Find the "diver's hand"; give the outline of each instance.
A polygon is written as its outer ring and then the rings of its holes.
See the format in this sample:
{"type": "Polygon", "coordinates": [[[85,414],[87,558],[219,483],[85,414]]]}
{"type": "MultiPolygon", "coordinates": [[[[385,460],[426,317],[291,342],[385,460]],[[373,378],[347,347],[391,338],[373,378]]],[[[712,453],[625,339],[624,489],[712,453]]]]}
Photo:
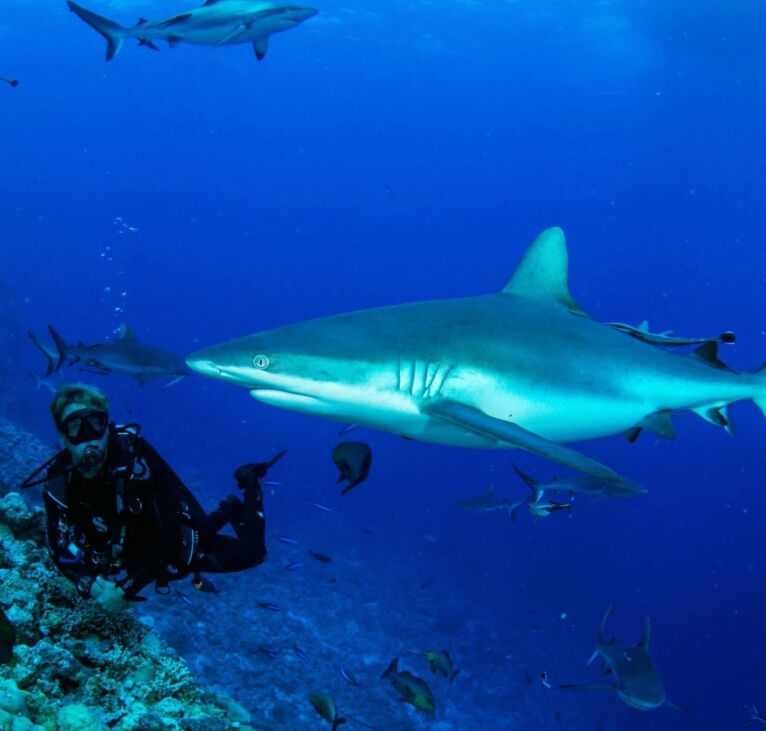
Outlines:
{"type": "Polygon", "coordinates": [[[105,610],[111,612],[120,612],[130,606],[129,602],[125,600],[123,590],[114,583],[98,577],[91,588],[91,597],[105,610]]]}

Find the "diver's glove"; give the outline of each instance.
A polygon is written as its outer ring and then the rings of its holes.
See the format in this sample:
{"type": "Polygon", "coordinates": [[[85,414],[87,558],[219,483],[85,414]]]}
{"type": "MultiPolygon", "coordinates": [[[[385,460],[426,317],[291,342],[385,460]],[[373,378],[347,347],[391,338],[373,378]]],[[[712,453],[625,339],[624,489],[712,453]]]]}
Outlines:
{"type": "Polygon", "coordinates": [[[251,489],[255,489],[260,496],[262,496],[262,491],[261,480],[266,477],[268,470],[276,464],[285,454],[287,450],[283,450],[268,462],[246,464],[239,467],[233,474],[239,488],[243,490],[251,489]]]}

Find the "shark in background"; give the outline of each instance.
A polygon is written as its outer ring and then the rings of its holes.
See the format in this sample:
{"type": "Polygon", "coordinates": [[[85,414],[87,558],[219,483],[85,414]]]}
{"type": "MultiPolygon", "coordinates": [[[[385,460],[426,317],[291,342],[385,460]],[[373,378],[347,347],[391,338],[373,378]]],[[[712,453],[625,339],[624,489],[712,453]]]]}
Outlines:
{"type": "Polygon", "coordinates": [[[509,498],[496,495],[494,492],[494,485],[490,484],[487,492],[464,500],[458,503],[458,507],[465,512],[476,513],[507,512],[510,516],[515,509],[525,502],[528,502],[529,498],[525,498],[513,501],[509,498]]]}
{"type": "Polygon", "coordinates": [[[610,322],[606,324],[644,342],[665,347],[680,347],[692,345],[704,345],[710,343],[719,343],[732,344],[736,342],[736,334],[731,331],[725,331],[719,335],[707,337],[685,337],[676,335],[671,329],[660,333],[654,333],[649,330],[649,325],[647,321],[643,321],[636,327],[624,323],[610,322]]]}
{"type": "Polygon", "coordinates": [[[100,375],[118,374],[136,378],[140,384],[144,385],[153,379],[171,379],[167,385],[171,385],[190,373],[182,357],[155,346],[144,343],[138,340],[131,328],[121,324],[116,341],[87,345],[81,342],[76,345],[67,344],[54,328],[49,326],[49,330],[54,346],[40,340],[30,330],[28,334],[30,339],[47,358],[46,378],[39,381],[39,385],[50,388],[50,376],[58,372],[65,365],[79,365],[81,370],[100,375]]]}
{"type": "Polygon", "coordinates": [[[627,705],[638,710],[652,710],[665,705],[683,712],[689,711],[668,701],[661,677],[649,652],[651,629],[650,618],[646,618],[642,634],[638,643],[634,645],[619,645],[615,639],[607,641],[605,637],[606,625],[614,608],[610,605],[603,618],[595,651],[587,664],[589,665],[599,656],[606,666],[607,671],[612,677],[612,682],[599,684],[577,685],[560,685],[561,690],[614,690],[627,705]]]}
{"type": "Polygon", "coordinates": [[[547,492],[557,496],[563,493],[571,497],[579,495],[599,499],[607,497],[633,497],[647,493],[646,488],[629,481],[618,482],[611,480],[603,480],[587,475],[555,477],[549,481],[540,481],[530,476],[515,464],[511,464],[516,473],[529,488],[532,493],[531,501],[535,503],[540,501],[547,492]]]}
{"type": "Polygon", "coordinates": [[[750,398],[766,413],[766,367],[751,373],[736,373],[718,360],[715,343],[707,343],[688,356],[653,346],[592,319],[571,296],[568,281],[568,255],[563,231],[550,227],[536,239],[501,292],[484,296],[402,304],[301,322],[208,347],[188,356],[187,363],[201,374],[247,389],[256,400],[283,408],[376,429],[427,442],[474,448],[520,448],[602,480],[623,481],[615,471],[564,444],[624,433],[652,422],[656,414],[666,430],[671,413],[689,409],[708,421],[731,431],[728,404],[750,398]]]}
{"type": "Polygon", "coordinates": [[[106,60],[111,60],[119,51],[126,39],[133,38],[141,45],[154,50],[160,50],[154,41],[165,41],[171,49],[179,43],[187,43],[214,47],[247,43],[252,44],[257,60],[262,60],[266,55],[270,36],[291,29],[317,14],[317,9],[297,4],[283,4],[253,0],[206,0],[200,7],[157,21],[152,21],[142,18],[134,26],[122,26],[79,5],[71,0],[67,0],[70,10],[105,38],[107,43],[106,60]]]}

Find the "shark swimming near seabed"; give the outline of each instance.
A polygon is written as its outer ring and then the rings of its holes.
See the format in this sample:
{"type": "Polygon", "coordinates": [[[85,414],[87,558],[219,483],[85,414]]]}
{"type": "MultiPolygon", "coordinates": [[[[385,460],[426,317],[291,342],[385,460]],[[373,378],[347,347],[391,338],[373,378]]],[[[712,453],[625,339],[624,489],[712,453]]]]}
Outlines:
{"type": "Polygon", "coordinates": [[[270,36],[291,29],[317,14],[317,9],[297,4],[284,4],[254,0],[206,0],[200,7],[157,21],[150,21],[142,17],[134,26],[122,26],[83,7],[72,1],[68,0],[69,9],[105,38],[107,43],[106,60],[111,60],[119,51],[126,39],[133,38],[141,45],[154,50],[160,50],[154,41],[165,41],[171,49],[179,43],[187,43],[214,47],[247,43],[251,43],[257,59],[262,60],[266,55],[270,36]]]}
{"type": "Polygon", "coordinates": [[[528,500],[528,498],[524,498],[523,500],[513,501],[509,498],[495,495],[494,490],[494,486],[491,484],[487,492],[462,501],[458,503],[458,507],[465,512],[474,513],[507,512],[510,516],[515,509],[528,500]]]}
{"type": "Polygon", "coordinates": [[[667,700],[663,682],[649,651],[651,628],[650,618],[646,618],[641,637],[636,645],[619,645],[615,639],[607,641],[605,637],[606,625],[614,608],[610,605],[603,618],[595,651],[587,663],[589,666],[598,656],[602,659],[613,681],[609,683],[580,685],[561,685],[560,688],[566,690],[614,690],[627,705],[639,710],[649,710],[656,709],[664,705],[688,713],[688,709],[675,705],[667,700]]]}
{"type": "Polygon", "coordinates": [[[136,378],[140,384],[144,385],[153,379],[171,379],[167,385],[171,385],[190,373],[183,359],[175,354],[155,346],[140,342],[130,327],[123,325],[119,328],[118,338],[113,341],[88,345],[81,342],[76,345],[67,344],[53,327],[49,327],[49,332],[54,342],[54,347],[40,340],[31,331],[27,332],[31,340],[47,358],[46,378],[57,372],[65,365],[78,365],[81,370],[100,375],[120,374],[136,378]]]}
{"type": "Polygon", "coordinates": [[[656,416],[666,424],[672,412],[689,409],[708,421],[732,431],[727,405],[738,400],[753,399],[766,416],[766,366],[752,373],[735,373],[718,359],[712,342],[688,355],[652,346],[592,319],[573,299],[568,284],[568,255],[563,231],[550,227],[533,242],[502,292],[483,296],[402,304],[301,322],[211,346],[188,356],[188,365],[201,374],[246,388],[256,400],[291,410],[369,427],[417,440],[461,447],[523,449],[599,479],[623,481],[614,470],[564,444],[619,434],[646,424],[656,416]]]}

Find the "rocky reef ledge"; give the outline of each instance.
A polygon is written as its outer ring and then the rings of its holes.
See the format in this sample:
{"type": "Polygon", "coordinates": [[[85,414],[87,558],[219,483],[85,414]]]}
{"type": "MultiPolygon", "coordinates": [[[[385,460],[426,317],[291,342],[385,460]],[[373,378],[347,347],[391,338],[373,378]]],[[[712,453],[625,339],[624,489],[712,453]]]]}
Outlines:
{"type": "MultiPolygon", "coordinates": [[[[0,731],[227,731],[231,729],[252,730],[249,713],[225,694],[204,689],[193,676],[185,662],[148,627],[135,619],[130,611],[112,615],[91,602],[81,599],[68,581],[60,576],[49,560],[44,545],[44,514],[40,507],[30,507],[18,493],[9,492],[0,499],[0,605],[13,626],[16,635],[11,658],[0,666],[0,731]]],[[[25,448],[13,450],[17,458],[12,465],[0,463],[0,481],[8,491],[7,468],[14,474],[21,462],[32,466],[44,447],[25,438],[25,448]],[[19,452],[33,458],[29,462],[19,452]]],[[[2,422],[0,453],[8,449],[8,440],[21,438],[9,422],[2,422]]],[[[0,646],[5,634],[0,632],[0,646]]]]}

